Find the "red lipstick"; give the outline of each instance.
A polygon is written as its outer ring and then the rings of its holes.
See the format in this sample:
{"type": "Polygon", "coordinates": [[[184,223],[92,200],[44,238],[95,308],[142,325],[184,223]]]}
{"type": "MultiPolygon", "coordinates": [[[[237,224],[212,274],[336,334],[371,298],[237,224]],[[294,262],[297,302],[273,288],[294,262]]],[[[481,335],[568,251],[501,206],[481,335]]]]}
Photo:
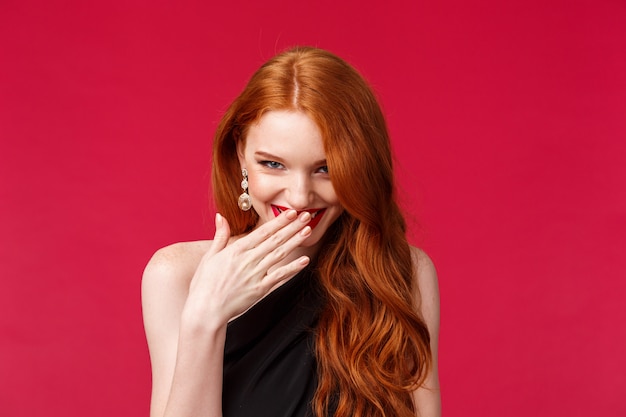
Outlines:
{"type": "MultiPolygon", "coordinates": [[[[303,212],[309,212],[311,215],[311,220],[308,224],[313,230],[318,223],[319,223],[322,217],[326,210],[325,208],[321,209],[309,209],[296,211],[298,215],[303,212]]],[[[290,209],[287,207],[271,205],[273,213],[277,218],[281,213],[290,209]]]]}

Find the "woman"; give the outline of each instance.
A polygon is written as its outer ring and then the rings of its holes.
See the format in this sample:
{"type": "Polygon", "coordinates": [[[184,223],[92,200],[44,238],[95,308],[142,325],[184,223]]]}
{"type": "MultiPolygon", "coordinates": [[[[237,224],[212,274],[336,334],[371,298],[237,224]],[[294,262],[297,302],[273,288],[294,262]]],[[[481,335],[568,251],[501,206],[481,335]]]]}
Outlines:
{"type": "Polygon", "coordinates": [[[157,251],[145,270],[142,286],[144,318],[153,371],[151,417],[172,416],[435,416],[440,414],[437,368],[437,338],[439,322],[438,288],[435,270],[427,255],[406,243],[404,220],[395,201],[390,147],[385,121],[375,97],[362,77],[342,59],[316,48],[296,48],[276,56],[258,70],[224,116],[215,137],[213,159],[213,190],[218,210],[214,241],[179,243],[157,251]]]}

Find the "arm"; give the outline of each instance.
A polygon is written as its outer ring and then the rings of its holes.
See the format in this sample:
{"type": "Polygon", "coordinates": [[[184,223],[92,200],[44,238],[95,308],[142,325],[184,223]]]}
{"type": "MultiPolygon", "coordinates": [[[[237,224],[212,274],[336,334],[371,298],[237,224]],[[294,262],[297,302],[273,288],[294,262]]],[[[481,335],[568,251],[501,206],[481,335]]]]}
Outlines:
{"type": "Polygon", "coordinates": [[[229,244],[230,233],[227,221],[217,214],[215,238],[212,243],[206,243],[203,248],[176,245],[157,252],[146,269],[142,283],[142,297],[145,326],[153,372],[153,385],[150,417],[221,416],[223,353],[228,320],[244,312],[273,288],[293,276],[308,264],[308,257],[293,258],[292,252],[310,235],[310,227],[306,226],[311,217],[307,212],[298,218],[295,211],[290,211],[265,224],[250,234],[229,244]]]}
{"type": "Polygon", "coordinates": [[[176,244],[163,248],[156,252],[148,264],[144,272],[142,282],[142,306],[146,336],[150,353],[152,373],[151,417],[163,416],[171,387],[177,355],[181,316],[188,294],[190,282],[203,254],[209,249],[212,242],[187,242],[176,244]]]}
{"type": "Polygon", "coordinates": [[[423,386],[414,391],[414,402],[416,406],[417,415],[421,417],[441,417],[441,404],[438,371],[438,339],[440,319],[439,290],[436,270],[430,258],[421,250],[412,247],[414,268],[417,276],[414,278],[419,294],[415,294],[415,302],[429,330],[430,336],[430,344],[432,355],[432,363],[430,371],[426,378],[423,386]]]}

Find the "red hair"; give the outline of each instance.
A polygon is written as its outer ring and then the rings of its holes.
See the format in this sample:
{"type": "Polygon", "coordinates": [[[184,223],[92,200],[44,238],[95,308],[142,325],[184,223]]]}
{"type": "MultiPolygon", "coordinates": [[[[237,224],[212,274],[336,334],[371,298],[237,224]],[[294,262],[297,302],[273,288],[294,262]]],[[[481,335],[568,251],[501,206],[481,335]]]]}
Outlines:
{"type": "Polygon", "coordinates": [[[410,247],[406,239],[404,219],[396,202],[391,152],[386,122],[373,92],[359,73],[342,59],[326,51],[314,48],[297,47],[272,58],[255,73],[244,90],[226,112],[217,130],[214,145],[212,180],[217,209],[230,221],[232,234],[245,233],[253,228],[258,218],[254,210],[244,212],[238,209],[240,169],[236,153],[237,142],[245,140],[247,128],[258,121],[264,113],[274,110],[301,110],[315,121],[322,135],[331,182],[345,211],[327,232],[317,260],[318,275],[326,300],[317,331],[316,342],[319,381],[313,404],[317,417],[325,416],[333,408],[336,417],[415,416],[411,392],[422,384],[429,370],[431,359],[428,330],[423,320],[415,311],[414,300],[413,266],[410,247]]]}

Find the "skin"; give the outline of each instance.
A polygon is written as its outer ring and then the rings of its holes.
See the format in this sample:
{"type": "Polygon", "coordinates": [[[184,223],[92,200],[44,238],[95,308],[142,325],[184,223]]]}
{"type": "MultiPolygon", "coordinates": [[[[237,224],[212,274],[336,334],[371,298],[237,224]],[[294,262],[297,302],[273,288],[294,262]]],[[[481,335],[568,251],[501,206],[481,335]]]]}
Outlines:
{"type": "Polygon", "coordinates": [[[250,126],[244,145],[238,146],[238,156],[240,165],[248,171],[249,188],[254,210],[259,214],[258,227],[276,218],[276,208],[290,208],[298,211],[309,210],[316,218],[311,223],[313,230],[311,235],[303,244],[299,251],[312,257],[317,251],[317,245],[324,233],[343,211],[333,187],[328,171],[321,133],[315,123],[303,112],[275,111],[266,113],[257,124],[250,126]]]}
{"type": "MultiPolygon", "coordinates": [[[[257,227],[248,235],[231,238],[227,220],[216,214],[216,231],[213,241],[184,242],[172,245],[157,251],[147,266],[142,281],[142,297],[144,321],[152,365],[153,381],[150,417],[221,416],[223,354],[227,323],[302,270],[317,253],[321,237],[342,211],[327,171],[321,135],[315,123],[302,112],[267,112],[258,124],[250,127],[244,144],[237,147],[240,166],[248,170],[249,193],[259,217],[257,227]]],[[[436,272],[431,262],[423,252],[413,249],[417,287],[415,303],[430,330],[433,355],[433,368],[424,386],[415,391],[414,398],[420,416],[439,416],[440,410],[436,354],[439,323],[439,301],[436,272]]]]}

